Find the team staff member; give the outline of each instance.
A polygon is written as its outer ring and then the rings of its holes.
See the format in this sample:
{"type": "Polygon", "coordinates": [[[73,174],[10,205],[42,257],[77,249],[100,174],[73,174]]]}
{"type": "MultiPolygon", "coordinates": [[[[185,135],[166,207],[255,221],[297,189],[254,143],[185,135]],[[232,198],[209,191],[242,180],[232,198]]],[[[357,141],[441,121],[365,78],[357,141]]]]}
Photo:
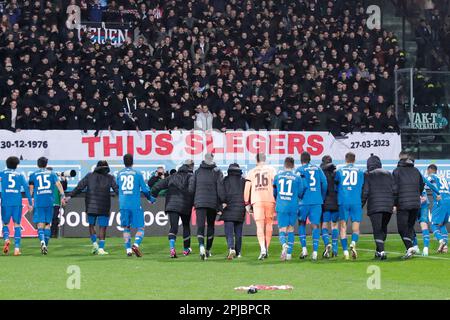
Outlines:
{"type": "Polygon", "coordinates": [[[397,220],[398,230],[407,251],[403,258],[407,259],[413,256],[415,253],[413,246],[414,226],[418,216],[421,205],[420,198],[424,189],[425,184],[422,176],[419,170],[414,167],[414,159],[405,152],[401,152],[399,155],[400,159],[397,166],[393,171],[394,183],[394,190],[395,202],[397,213],[397,220]]]}
{"type": "Polygon", "coordinates": [[[257,236],[260,247],[260,254],[258,258],[260,260],[267,258],[273,231],[273,222],[275,211],[275,201],[273,189],[273,185],[276,172],[274,168],[266,164],[266,155],[262,153],[258,153],[256,157],[256,167],[249,171],[247,178],[247,182],[245,187],[244,198],[247,210],[251,214],[251,206],[254,213],[253,213],[257,228],[257,236]]]}
{"type": "Polygon", "coordinates": [[[104,250],[105,244],[106,232],[109,221],[111,202],[110,192],[111,188],[117,195],[119,191],[114,176],[109,174],[110,170],[108,163],[104,161],[98,161],[97,165],[93,172],[88,173],[78,184],[67,199],[73,198],[86,189],[86,195],[85,199],[86,211],[88,218],[90,236],[93,247],[92,250],[92,254],[105,255],[109,254],[104,250]],[[98,222],[99,228],[99,241],[97,244],[97,237],[95,227],[98,222]]]}
{"type": "Polygon", "coordinates": [[[183,225],[183,255],[186,256],[191,253],[191,240],[190,222],[193,204],[193,198],[192,193],[189,192],[189,180],[193,174],[194,164],[193,160],[187,160],[179,169],[177,172],[155,184],[151,190],[152,196],[156,198],[163,191],[168,190],[165,194],[165,212],[169,215],[170,229],[168,236],[171,258],[177,258],[175,246],[180,217],[183,225]]]}
{"type": "Polygon", "coordinates": [[[384,251],[384,247],[387,235],[387,227],[393,213],[394,199],[394,192],[393,188],[394,184],[393,176],[389,171],[382,169],[380,157],[372,155],[367,161],[367,170],[365,174],[363,189],[362,202],[363,207],[367,202],[367,214],[372,222],[373,234],[376,246],[375,258],[382,260],[385,260],[387,257],[384,251]]]}
{"type": "Polygon", "coordinates": [[[194,206],[196,210],[197,222],[197,236],[199,243],[200,256],[203,261],[209,258],[214,238],[215,226],[215,221],[218,211],[220,211],[225,198],[225,194],[223,184],[223,175],[221,170],[215,164],[213,154],[207,153],[204,160],[189,181],[189,192],[194,195],[194,206]],[[207,224],[207,239],[206,250],[204,245],[205,229],[205,221],[207,224]]]}

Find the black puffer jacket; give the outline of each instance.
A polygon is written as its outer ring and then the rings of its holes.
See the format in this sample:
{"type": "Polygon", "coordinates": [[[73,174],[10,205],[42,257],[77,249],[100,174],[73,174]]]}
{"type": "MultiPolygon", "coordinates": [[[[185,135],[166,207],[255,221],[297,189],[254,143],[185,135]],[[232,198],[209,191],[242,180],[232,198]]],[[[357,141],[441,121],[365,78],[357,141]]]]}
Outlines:
{"type": "Polygon", "coordinates": [[[195,208],[210,208],[218,210],[221,209],[221,205],[224,201],[225,195],[223,184],[223,175],[220,169],[214,164],[207,164],[204,160],[190,179],[189,184],[189,192],[194,194],[194,204],[195,208]]]}
{"type": "Polygon", "coordinates": [[[320,167],[323,171],[327,179],[328,186],[327,193],[323,206],[323,211],[338,211],[337,195],[335,187],[335,174],[336,166],[332,163],[328,163],[326,164],[322,163],[320,167]]]}
{"type": "Polygon", "coordinates": [[[421,205],[420,200],[420,196],[424,189],[424,183],[423,178],[419,170],[414,167],[414,161],[407,159],[401,159],[398,163],[397,168],[393,170],[395,204],[399,210],[404,210],[419,209],[421,205]]]}
{"type": "Polygon", "coordinates": [[[188,191],[190,177],[192,176],[192,172],[187,165],[182,165],[176,173],[160,181],[153,186],[152,190],[152,196],[157,197],[162,190],[167,190],[165,197],[165,212],[176,212],[185,215],[190,215],[192,210],[193,202],[193,195],[188,191]]]}
{"type": "Polygon", "coordinates": [[[243,222],[245,217],[244,191],[246,179],[242,177],[242,170],[238,167],[231,166],[228,170],[228,175],[224,178],[225,202],[227,206],[224,210],[220,220],[226,221],[239,222],[243,222]]]}
{"type": "Polygon", "coordinates": [[[111,187],[115,193],[118,194],[118,187],[114,176],[109,174],[110,170],[108,166],[103,166],[94,168],[94,172],[88,173],[78,184],[74,190],[70,193],[70,197],[74,197],[86,189],[85,206],[86,204],[86,213],[90,215],[110,215],[111,199],[110,191],[111,187]]]}
{"type": "Polygon", "coordinates": [[[380,159],[376,156],[371,156],[367,161],[367,170],[365,173],[362,201],[363,207],[367,203],[367,214],[370,215],[376,213],[392,213],[394,202],[394,180],[392,175],[389,171],[382,169],[382,165],[380,159]]]}

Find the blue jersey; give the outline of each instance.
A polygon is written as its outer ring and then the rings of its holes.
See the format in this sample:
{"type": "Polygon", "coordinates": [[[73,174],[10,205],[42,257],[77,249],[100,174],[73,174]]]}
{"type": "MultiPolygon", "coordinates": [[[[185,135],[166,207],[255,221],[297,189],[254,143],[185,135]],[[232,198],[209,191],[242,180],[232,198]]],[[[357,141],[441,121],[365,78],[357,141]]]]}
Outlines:
{"type": "Polygon", "coordinates": [[[274,185],[274,197],[276,200],[276,213],[285,212],[298,212],[299,200],[302,198],[304,190],[303,182],[299,174],[296,174],[292,171],[285,171],[278,173],[275,177],[273,185],[274,185]]]}
{"type": "Polygon", "coordinates": [[[424,197],[425,197],[426,200],[422,203],[421,204],[421,208],[428,208],[429,203],[428,198],[427,191],[425,190],[423,191],[421,196],[424,197]]]}
{"type": "Polygon", "coordinates": [[[27,198],[30,206],[31,206],[32,202],[31,197],[29,191],[28,184],[25,177],[21,174],[16,171],[11,169],[8,169],[1,172],[0,173],[1,186],[2,200],[2,206],[22,206],[22,196],[21,192],[24,191],[27,198]]]}
{"type": "Polygon", "coordinates": [[[327,180],[325,175],[322,170],[318,167],[314,165],[310,164],[306,164],[299,167],[296,171],[301,176],[304,188],[305,189],[302,200],[300,201],[300,205],[321,205],[326,197],[327,189],[327,180]]]}
{"type": "Polygon", "coordinates": [[[364,184],[364,172],[356,167],[352,164],[348,164],[336,170],[335,180],[337,185],[338,203],[340,205],[345,205],[349,204],[356,205],[361,205],[363,184],[364,184]]]}
{"type": "Polygon", "coordinates": [[[442,199],[442,201],[449,202],[450,202],[450,192],[448,182],[445,177],[441,176],[439,176],[436,174],[431,174],[428,178],[424,178],[424,181],[427,186],[433,191],[433,199],[435,204],[437,202],[436,197],[437,195],[441,195],[442,199]]]}
{"type": "Polygon", "coordinates": [[[56,184],[59,180],[56,174],[46,169],[40,169],[30,175],[29,184],[34,186],[34,207],[53,207],[54,201],[54,189],[56,184]]]}
{"type": "Polygon", "coordinates": [[[117,183],[119,187],[119,203],[120,209],[135,209],[140,208],[140,192],[142,191],[148,200],[150,197],[150,192],[149,188],[145,182],[142,174],[139,172],[131,168],[125,168],[118,172],[117,179],[117,183]]]}

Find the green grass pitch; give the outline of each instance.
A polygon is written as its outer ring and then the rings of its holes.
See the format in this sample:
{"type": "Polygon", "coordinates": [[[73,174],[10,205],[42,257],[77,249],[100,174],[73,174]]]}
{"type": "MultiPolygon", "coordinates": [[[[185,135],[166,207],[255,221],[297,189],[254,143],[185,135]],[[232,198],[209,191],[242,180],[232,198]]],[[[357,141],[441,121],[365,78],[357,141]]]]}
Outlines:
{"type": "MultiPolygon", "coordinates": [[[[199,259],[195,238],[193,243],[194,253],[190,257],[168,258],[168,243],[165,237],[146,237],[143,244],[144,258],[126,257],[120,237],[107,239],[106,248],[110,256],[95,256],[91,254],[89,239],[51,239],[48,256],[41,256],[37,239],[23,239],[23,256],[0,256],[0,299],[233,299],[421,299],[450,299],[450,255],[435,254],[437,242],[432,240],[430,257],[416,257],[407,261],[400,260],[403,246],[398,235],[389,235],[387,243],[388,260],[379,262],[373,259],[374,244],[370,235],[361,236],[359,244],[359,258],[355,261],[344,261],[341,257],[328,260],[320,259],[316,262],[298,259],[299,246],[296,242],[295,259],[286,263],[279,260],[280,247],[277,236],[273,238],[269,260],[257,262],[258,248],[256,237],[245,237],[243,243],[243,258],[232,261],[225,260],[226,247],[224,237],[216,237],[212,257],[206,262],[199,259]],[[253,295],[233,290],[238,286],[247,286],[252,284],[282,285],[287,284],[295,286],[292,291],[261,291],[253,295]],[[67,270],[70,265],[78,266],[81,274],[80,289],[68,289],[66,284],[69,276],[67,270]],[[367,281],[371,275],[367,270],[372,264],[380,267],[381,289],[368,290],[367,281]]],[[[180,240],[177,245],[181,255],[180,240]]],[[[323,247],[321,242],[320,254],[323,247]]]]}

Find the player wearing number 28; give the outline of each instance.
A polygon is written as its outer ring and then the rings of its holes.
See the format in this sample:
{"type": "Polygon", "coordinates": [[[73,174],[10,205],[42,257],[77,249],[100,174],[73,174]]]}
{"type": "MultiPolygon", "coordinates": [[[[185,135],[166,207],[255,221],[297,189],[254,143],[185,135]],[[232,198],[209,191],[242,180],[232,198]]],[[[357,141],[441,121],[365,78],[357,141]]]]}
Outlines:
{"type": "Polygon", "coordinates": [[[352,241],[350,247],[353,259],[357,258],[356,244],[359,238],[359,228],[362,217],[362,191],[364,183],[364,172],[354,166],[355,160],[355,154],[350,152],[345,155],[345,165],[337,170],[335,178],[337,188],[339,211],[340,233],[341,243],[344,253],[344,257],[347,261],[349,258],[349,254],[347,244],[347,222],[350,217],[352,224],[352,241]]]}
{"type": "Polygon", "coordinates": [[[144,215],[140,200],[140,195],[141,191],[150,202],[154,203],[155,199],[151,195],[148,187],[144,180],[142,173],[137,171],[132,168],[133,164],[133,156],[130,154],[126,154],[123,158],[125,168],[120,171],[117,176],[117,184],[119,187],[119,202],[121,221],[121,226],[123,229],[123,233],[124,243],[127,255],[131,256],[133,251],[137,257],[141,257],[142,253],[139,247],[142,242],[144,235],[144,215]],[[131,246],[131,227],[137,229],[133,246],[131,246]]]}
{"type": "Polygon", "coordinates": [[[320,236],[320,229],[319,229],[322,213],[322,205],[326,197],[328,185],[327,183],[327,179],[323,171],[317,166],[310,163],[311,159],[311,155],[307,152],[303,152],[301,155],[301,165],[296,171],[302,178],[305,189],[303,197],[300,203],[299,212],[299,235],[302,251],[300,258],[303,259],[308,256],[306,245],[306,223],[308,218],[312,226],[313,249],[312,260],[317,260],[317,254],[320,236]]]}
{"type": "Polygon", "coordinates": [[[254,217],[257,228],[257,236],[261,251],[258,259],[263,260],[267,257],[269,247],[272,236],[273,228],[273,221],[275,210],[275,200],[273,192],[273,186],[276,170],[272,167],[265,164],[266,156],[260,153],[256,155],[257,166],[251,170],[250,170],[246,178],[247,180],[244,192],[244,199],[247,211],[251,214],[250,205],[253,207],[254,217]]]}

